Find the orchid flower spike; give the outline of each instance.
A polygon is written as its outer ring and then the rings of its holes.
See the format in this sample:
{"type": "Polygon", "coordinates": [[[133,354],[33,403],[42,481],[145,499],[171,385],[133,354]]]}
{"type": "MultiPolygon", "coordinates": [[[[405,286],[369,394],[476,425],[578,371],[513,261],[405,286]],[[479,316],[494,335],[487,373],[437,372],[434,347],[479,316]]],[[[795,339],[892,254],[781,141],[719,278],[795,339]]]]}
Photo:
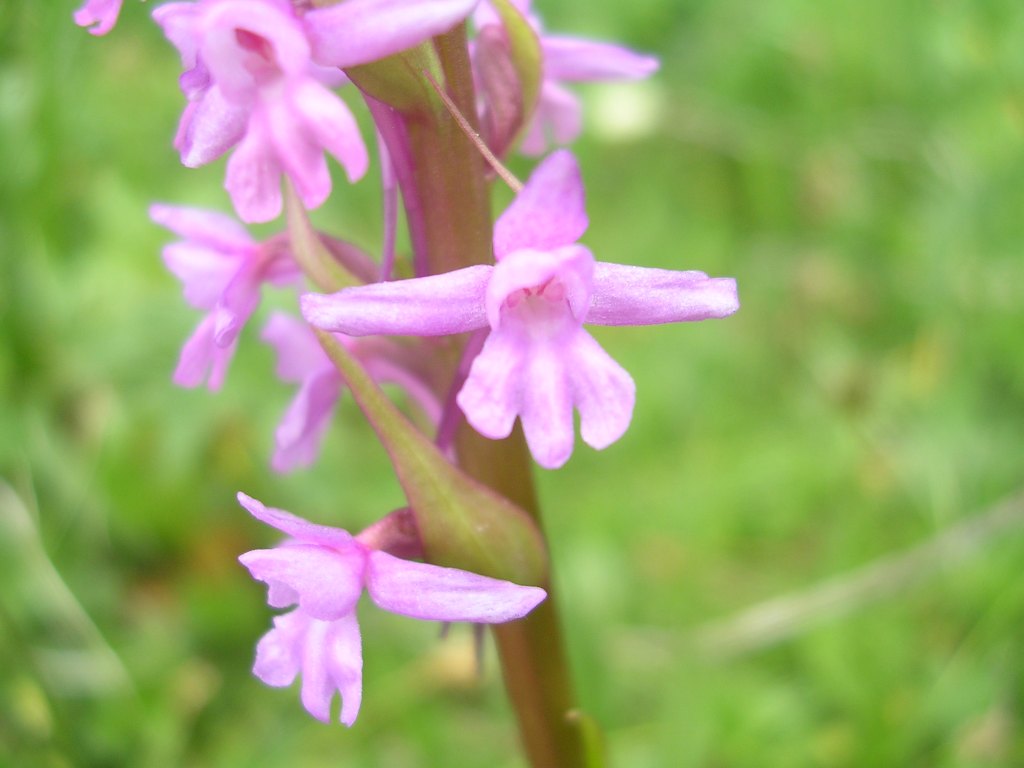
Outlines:
{"type": "Polygon", "coordinates": [[[337,79],[313,63],[305,26],[289,0],[200,0],[196,2],[173,2],[158,7],[152,15],[179,51],[186,69],[180,84],[189,101],[181,120],[175,142],[185,166],[196,167],[210,162],[234,147],[227,169],[225,184],[240,218],[247,222],[266,222],[278,216],[282,207],[280,175],[287,174],[306,208],[317,208],[328,196],[332,187],[324,151],[337,158],[352,181],[360,179],[367,169],[368,155],[354,118],[346,105],[322,83],[337,79]]]}
{"type": "Polygon", "coordinates": [[[115,26],[124,0],[87,0],[73,13],[74,22],[79,26],[88,28],[89,33],[98,36],[105,35],[115,26]]]}
{"type": "Polygon", "coordinates": [[[184,297],[190,305],[208,312],[183,348],[173,378],[174,382],[184,387],[197,387],[206,382],[210,390],[219,390],[235,350],[241,329],[259,304],[262,285],[265,281],[278,286],[301,285],[301,272],[280,237],[258,243],[237,221],[220,213],[193,208],[154,204],[150,209],[150,219],[183,238],[164,247],[163,258],[169,270],[182,281],[184,297]]]}
{"type": "Polygon", "coordinates": [[[290,537],[275,548],[250,551],[238,558],[255,579],[268,583],[270,607],[282,608],[298,604],[293,611],[274,617],[274,628],[259,641],[253,673],[269,686],[285,687],[302,674],[301,700],[308,713],[327,723],[335,690],[341,695],[340,721],[350,727],[357,717],[362,697],[362,651],[355,607],[365,587],[374,603],[390,612],[424,620],[448,622],[502,623],[523,617],[547,596],[539,587],[522,586],[460,570],[399,559],[340,529],[313,524],[284,511],[265,507],[261,502],[240,493],[237,500],[256,518],[290,537]]]}
{"type": "Polygon", "coordinates": [[[553,469],[565,463],[573,449],[573,408],[579,410],[582,440],[599,450],[611,444],[626,431],[632,415],[636,391],[632,379],[582,327],[584,322],[602,325],[642,325],[721,318],[739,309],[735,280],[709,277],[704,272],[664,270],[597,262],[586,247],[576,242],[587,227],[583,187],[575,157],[563,149],[545,159],[495,225],[494,240],[495,265],[477,265],[443,274],[349,288],[331,295],[306,294],[302,298],[303,315],[316,327],[349,335],[388,334],[431,336],[461,333],[489,326],[491,330],[456,399],[470,424],[484,436],[496,439],[508,436],[518,415],[531,451],[538,464],[553,469]]]}

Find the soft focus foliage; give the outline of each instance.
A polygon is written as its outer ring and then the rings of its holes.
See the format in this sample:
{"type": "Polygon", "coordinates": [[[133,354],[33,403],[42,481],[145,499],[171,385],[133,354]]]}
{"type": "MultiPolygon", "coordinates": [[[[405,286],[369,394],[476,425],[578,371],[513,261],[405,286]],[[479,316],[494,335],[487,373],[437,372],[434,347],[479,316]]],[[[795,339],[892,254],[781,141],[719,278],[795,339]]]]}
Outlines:
{"type": "MultiPolygon", "coordinates": [[[[613,759],[624,766],[1012,766],[1024,763],[1024,679],[1020,635],[1024,614],[1024,512],[980,539],[954,527],[1019,487],[1024,476],[1024,57],[1024,14],[1015,0],[972,2],[641,0],[631,3],[539,0],[547,30],[619,42],[661,56],[662,70],[648,82],[583,88],[585,129],[577,150],[588,188],[588,247],[602,260],[736,276],[744,307],[730,322],[594,333],[637,382],[635,422],[624,438],[601,454],[581,446],[563,471],[542,475],[542,490],[582,703],[607,729],[613,759]],[[962,544],[907,561],[866,592],[836,591],[831,608],[800,600],[815,620],[745,635],[702,632],[707,624],[784,593],[794,595],[946,532],[962,544]]],[[[116,29],[99,40],[71,23],[72,4],[12,0],[0,16],[0,475],[10,487],[0,491],[0,763],[22,765],[519,766],[514,730],[492,659],[477,682],[467,627],[438,643],[434,627],[365,611],[367,696],[356,728],[322,725],[250,676],[253,640],[269,628],[263,597],[235,558],[276,540],[233,502],[238,489],[318,521],[355,529],[403,503],[381,451],[348,400],[315,468],[283,477],[268,472],[275,425],[293,392],[273,377],[274,350],[255,342],[274,300],[264,302],[219,396],[170,384],[179,346],[196,321],[158,255],[168,236],[145,215],[151,200],[229,209],[221,160],[194,172],[182,169],[171,143],[183,100],[175,85],[180,63],[140,3],[127,2],[116,29]]],[[[379,191],[369,179],[336,195],[314,216],[321,225],[373,250],[379,245],[379,191]]]]}

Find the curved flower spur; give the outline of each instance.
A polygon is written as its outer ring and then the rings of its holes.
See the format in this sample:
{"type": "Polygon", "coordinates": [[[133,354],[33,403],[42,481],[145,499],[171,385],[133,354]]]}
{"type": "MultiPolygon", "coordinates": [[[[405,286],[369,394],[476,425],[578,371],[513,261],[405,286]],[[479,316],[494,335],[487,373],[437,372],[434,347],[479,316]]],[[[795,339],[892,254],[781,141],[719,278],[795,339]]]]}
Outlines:
{"type": "Polygon", "coordinates": [[[495,225],[493,246],[496,264],[472,266],[443,274],[349,288],[331,295],[306,294],[302,298],[303,315],[313,326],[350,335],[387,334],[434,336],[467,332],[490,326],[490,331],[456,400],[472,427],[493,440],[508,436],[518,415],[534,460],[548,469],[565,464],[573,449],[573,409],[579,410],[582,439],[596,449],[605,448],[623,435],[630,422],[635,399],[634,381],[582,327],[584,323],[603,325],[644,325],[722,318],[739,309],[735,279],[709,277],[703,272],[654,269],[595,261],[589,249],[576,242],[587,228],[583,186],[575,157],[563,149],[545,159],[495,225]]]}

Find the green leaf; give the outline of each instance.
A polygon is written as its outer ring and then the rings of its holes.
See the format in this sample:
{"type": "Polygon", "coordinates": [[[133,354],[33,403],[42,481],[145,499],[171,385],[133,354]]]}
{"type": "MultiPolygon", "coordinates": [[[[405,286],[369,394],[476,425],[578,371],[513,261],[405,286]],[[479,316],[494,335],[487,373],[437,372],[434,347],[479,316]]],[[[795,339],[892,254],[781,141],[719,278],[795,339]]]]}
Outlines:
{"type": "Polygon", "coordinates": [[[388,453],[415,517],[427,559],[435,564],[458,568],[527,585],[540,585],[546,583],[547,557],[541,535],[532,519],[511,501],[471,478],[456,467],[405,417],[380,389],[361,365],[330,333],[315,329],[320,343],[335,364],[364,414],[388,453]]]}

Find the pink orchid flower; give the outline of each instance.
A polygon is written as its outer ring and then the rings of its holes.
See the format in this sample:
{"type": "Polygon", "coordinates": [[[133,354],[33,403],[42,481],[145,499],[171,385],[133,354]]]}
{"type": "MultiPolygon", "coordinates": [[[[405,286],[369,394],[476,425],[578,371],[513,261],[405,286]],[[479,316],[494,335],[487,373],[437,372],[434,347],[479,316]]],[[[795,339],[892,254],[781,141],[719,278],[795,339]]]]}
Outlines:
{"type": "Polygon", "coordinates": [[[362,652],[355,607],[365,587],[374,603],[388,611],[417,619],[447,622],[502,623],[523,617],[547,596],[539,587],[522,586],[456,569],[405,560],[376,549],[341,529],[313,524],[282,510],[265,507],[261,502],[240,493],[237,500],[256,518],[290,537],[275,548],[251,551],[238,558],[255,579],[268,583],[268,604],[277,609],[297,604],[297,609],[274,618],[274,628],[259,641],[253,673],[266,684],[278,687],[289,686],[300,673],[302,677],[301,700],[308,713],[327,723],[336,690],[342,699],[339,721],[350,727],[358,715],[362,694],[362,652]]]}
{"type": "Polygon", "coordinates": [[[123,0],[86,0],[74,13],[73,17],[76,24],[82,27],[86,27],[91,34],[99,36],[107,34],[116,24],[122,5],[123,0]]]}
{"type": "Polygon", "coordinates": [[[515,200],[496,222],[494,237],[495,266],[478,265],[443,274],[345,289],[333,295],[306,294],[301,298],[304,317],[316,327],[356,336],[369,334],[446,335],[490,327],[490,331],[456,400],[470,423],[479,433],[494,439],[508,436],[518,415],[534,459],[545,468],[558,468],[570,457],[573,446],[573,408],[579,410],[582,440],[600,450],[624,434],[631,419],[636,391],[630,375],[611,359],[583,327],[583,322],[605,325],[644,325],[727,317],[739,308],[735,281],[695,271],[675,271],[596,262],[588,249],[576,242],[588,225],[584,204],[584,191],[575,157],[561,149],[541,162],[515,200]]]}
{"type": "Polygon", "coordinates": [[[196,3],[173,2],[156,8],[153,17],[180,52],[186,71],[180,83],[189,100],[174,141],[185,166],[203,166],[233,148],[224,184],[241,219],[247,222],[269,221],[281,213],[282,201],[280,182],[282,173],[288,176],[306,208],[317,208],[331,192],[331,179],[323,152],[331,154],[342,164],[351,181],[363,177],[369,160],[354,117],[346,105],[322,83],[328,75],[313,63],[305,26],[288,0],[201,0],[196,3]]]}
{"type": "MultiPolygon", "coordinates": [[[[513,4],[524,14],[538,36],[542,54],[542,78],[539,98],[533,117],[524,134],[519,150],[526,155],[538,156],[544,153],[550,144],[567,145],[578,137],[582,128],[582,110],[580,99],[562,83],[644,79],[658,70],[659,64],[657,59],[614,44],[567,36],[545,35],[538,17],[530,11],[530,0],[512,0],[513,4]]],[[[474,16],[476,25],[483,35],[487,28],[501,25],[500,16],[490,7],[482,2],[474,16]]],[[[482,48],[484,55],[491,49],[482,48]]],[[[474,61],[478,67],[483,63],[474,61]]]]}
{"type": "MultiPolygon", "coordinates": [[[[299,388],[275,433],[275,450],[271,465],[277,472],[289,472],[312,464],[316,459],[342,389],[342,378],[306,323],[285,313],[274,312],[262,332],[262,339],[273,346],[277,355],[276,373],[281,380],[298,384],[299,388]]],[[[435,425],[440,417],[441,406],[433,392],[418,378],[403,367],[394,359],[392,346],[382,340],[358,340],[335,333],[335,338],[349,349],[364,365],[375,381],[398,384],[435,425]]]]}
{"type": "Polygon", "coordinates": [[[237,221],[223,214],[193,208],[156,204],[150,207],[150,219],[183,238],[164,247],[162,255],[168,269],[182,281],[184,297],[190,305],[208,312],[183,348],[173,379],[180,386],[195,387],[206,381],[209,390],[217,390],[222,385],[228,365],[234,353],[240,331],[259,303],[262,283],[267,282],[279,286],[300,284],[301,273],[279,237],[262,243],[255,241],[237,221]]]}

